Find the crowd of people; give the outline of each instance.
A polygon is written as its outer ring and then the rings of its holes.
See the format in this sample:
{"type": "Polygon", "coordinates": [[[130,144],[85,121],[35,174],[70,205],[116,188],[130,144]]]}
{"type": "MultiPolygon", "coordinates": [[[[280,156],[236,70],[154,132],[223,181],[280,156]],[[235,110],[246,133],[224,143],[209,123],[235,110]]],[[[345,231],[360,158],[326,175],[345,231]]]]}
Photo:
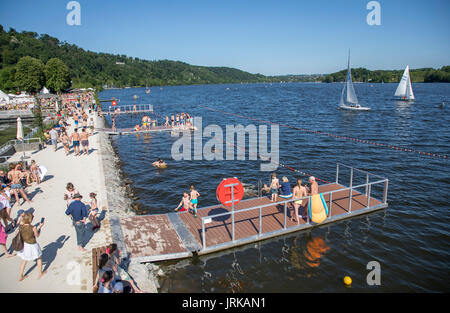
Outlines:
{"type": "MultiPolygon", "coordinates": [[[[37,224],[33,224],[33,208],[26,211],[20,209],[25,202],[32,203],[32,197],[27,193],[26,188],[34,184],[41,185],[41,168],[34,159],[30,163],[24,162],[10,163],[8,171],[0,170],[0,245],[4,256],[8,258],[18,256],[22,260],[19,271],[19,281],[26,279],[29,275],[24,275],[27,262],[36,261],[38,273],[38,279],[47,273],[43,268],[42,252],[38,240],[44,225],[44,218],[37,224]],[[7,248],[7,238],[10,233],[15,234],[10,246],[7,248]],[[12,210],[17,205],[17,217],[13,219],[12,210]]],[[[74,101],[68,100],[75,95],[61,95],[67,100],[57,114],[57,121],[55,126],[45,134],[54,151],[58,150],[58,144],[62,143],[66,155],[70,154],[70,149],[73,148],[75,155],[89,154],[89,137],[93,134],[94,126],[93,119],[89,117],[93,108],[93,95],[87,94],[74,101]],[[75,127],[70,135],[68,135],[70,125],[75,127]]],[[[72,183],[68,183],[64,193],[65,213],[71,220],[74,230],[77,244],[79,251],[85,251],[87,227],[92,227],[92,231],[96,232],[101,226],[101,217],[96,192],[90,192],[87,201],[83,201],[83,196],[72,183]]],[[[100,269],[95,282],[95,289],[102,293],[115,292],[142,292],[136,285],[121,264],[120,252],[114,244],[109,246],[107,255],[102,256],[102,264],[98,264],[100,269]]]]}
{"type": "Polygon", "coordinates": [[[300,223],[300,219],[307,215],[305,206],[303,206],[304,200],[300,199],[305,197],[314,195],[318,194],[318,185],[316,181],[314,176],[310,176],[309,179],[310,186],[304,186],[301,178],[298,178],[296,183],[293,189],[292,189],[288,179],[285,175],[282,178],[281,184],[279,180],[276,176],[276,173],[272,173],[270,185],[264,184],[263,191],[267,193],[270,193],[272,202],[278,202],[278,196],[284,199],[298,199],[300,200],[295,200],[292,204],[294,210],[295,216],[292,216],[291,220],[294,222],[300,223]],[[299,209],[303,209],[303,213],[299,215],[299,209]]]}

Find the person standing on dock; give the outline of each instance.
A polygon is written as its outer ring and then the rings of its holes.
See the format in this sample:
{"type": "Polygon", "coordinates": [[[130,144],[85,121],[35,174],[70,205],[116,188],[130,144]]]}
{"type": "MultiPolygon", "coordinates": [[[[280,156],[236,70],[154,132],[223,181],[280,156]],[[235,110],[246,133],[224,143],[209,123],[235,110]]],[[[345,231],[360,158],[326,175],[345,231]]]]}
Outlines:
{"type": "MultiPolygon", "coordinates": [[[[302,198],[307,196],[307,192],[306,188],[302,185],[302,179],[298,178],[300,179],[297,179],[297,185],[294,187],[293,192],[293,198],[296,199],[302,198]]],[[[298,212],[299,208],[302,208],[303,200],[297,200],[293,202],[296,220],[293,216],[291,219],[294,223],[296,221],[298,226],[299,224],[299,217],[302,218],[302,215],[299,216],[298,212]]]]}
{"type": "Polygon", "coordinates": [[[77,243],[79,251],[86,251],[83,246],[83,241],[85,233],[85,223],[88,216],[86,206],[81,200],[82,196],[78,193],[74,195],[74,201],[72,201],[66,211],[66,215],[71,215],[76,233],[77,243]]]}
{"type": "Polygon", "coordinates": [[[188,192],[184,192],[183,196],[179,204],[175,210],[175,211],[179,211],[179,208],[182,207],[180,211],[182,212],[187,211],[193,210],[192,209],[192,207],[188,192]]]}
{"type": "Polygon", "coordinates": [[[190,188],[190,198],[191,204],[193,208],[193,211],[194,217],[197,217],[197,212],[198,198],[200,195],[195,189],[194,185],[191,185],[190,188]]]}
{"type": "Polygon", "coordinates": [[[276,202],[277,200],[278,190],[280,187],[279,181],[276,177],[276,173],[274,173],[272,174],[272,178],[269,188],[270,186],[271,196],[271,200],[272,202],[276,202]]]}
{"type": "Polygon", "coordinates": [[[314,176],[311,176],[309,179],[310,185],[311,183],[310,190],[310,195],[312,196],[318,194],[318,185],[316,181],[314,176]]]}

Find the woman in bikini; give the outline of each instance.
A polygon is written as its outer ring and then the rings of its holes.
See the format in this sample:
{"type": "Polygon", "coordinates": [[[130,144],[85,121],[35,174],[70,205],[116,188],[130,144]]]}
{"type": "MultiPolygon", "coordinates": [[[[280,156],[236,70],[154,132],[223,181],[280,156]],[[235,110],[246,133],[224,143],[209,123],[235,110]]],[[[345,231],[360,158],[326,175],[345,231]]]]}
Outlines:
{"type": "MultiPolygon", "coordinates": [[[[303,186],[302,185],[302,179],[298,178],[300,179],[297,179],[297,183],[293,190],[293,198],[296,199],[302,198],[307,196],[307,192],[305,187],[303,186]]],[[[296,220],[293,216],[291,219],[293,222],[297,221],[297,226],[300,222],[299,221],[299,217],[302,218],[302,215],[299,216],[298,211],[301,206],[302,208],[303,200],[297,200],[293,203],[295,214],[296,220]]]]}

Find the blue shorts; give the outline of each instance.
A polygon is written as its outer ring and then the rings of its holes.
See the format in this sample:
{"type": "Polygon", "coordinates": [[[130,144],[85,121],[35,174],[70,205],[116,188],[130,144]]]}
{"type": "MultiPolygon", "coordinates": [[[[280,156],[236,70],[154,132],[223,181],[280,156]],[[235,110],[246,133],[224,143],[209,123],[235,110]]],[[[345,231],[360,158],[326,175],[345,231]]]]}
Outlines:
{"type": "Polygon", "coordinates": [[[16,189],[22,189],[23,188],[21,184],[12,184],[11,186],[11,190],[16,189]]]}
{"type": "Polygon", "coordinates": [[[73,146],[75,147],[76,146],[80,146],[80,142],[78,141],[73,141],[73,146]]]}

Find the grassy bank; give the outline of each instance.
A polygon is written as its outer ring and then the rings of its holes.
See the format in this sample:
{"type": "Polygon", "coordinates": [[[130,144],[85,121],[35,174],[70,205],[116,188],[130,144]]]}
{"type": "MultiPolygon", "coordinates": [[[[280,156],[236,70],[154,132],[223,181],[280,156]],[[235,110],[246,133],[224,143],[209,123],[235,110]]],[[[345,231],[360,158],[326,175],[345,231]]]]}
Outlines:
{"type": "MultiPolygon", "coordinates": [[[[7,142],[8,141],[14,139],[16,139],[17,129],[16,125],[12,127],[8,128],[1,131],[0,134],[0,146],[7,142]]],[[[32,128],[25,126],[23,126],[24,136],[31,132],[32,128]]]]}

